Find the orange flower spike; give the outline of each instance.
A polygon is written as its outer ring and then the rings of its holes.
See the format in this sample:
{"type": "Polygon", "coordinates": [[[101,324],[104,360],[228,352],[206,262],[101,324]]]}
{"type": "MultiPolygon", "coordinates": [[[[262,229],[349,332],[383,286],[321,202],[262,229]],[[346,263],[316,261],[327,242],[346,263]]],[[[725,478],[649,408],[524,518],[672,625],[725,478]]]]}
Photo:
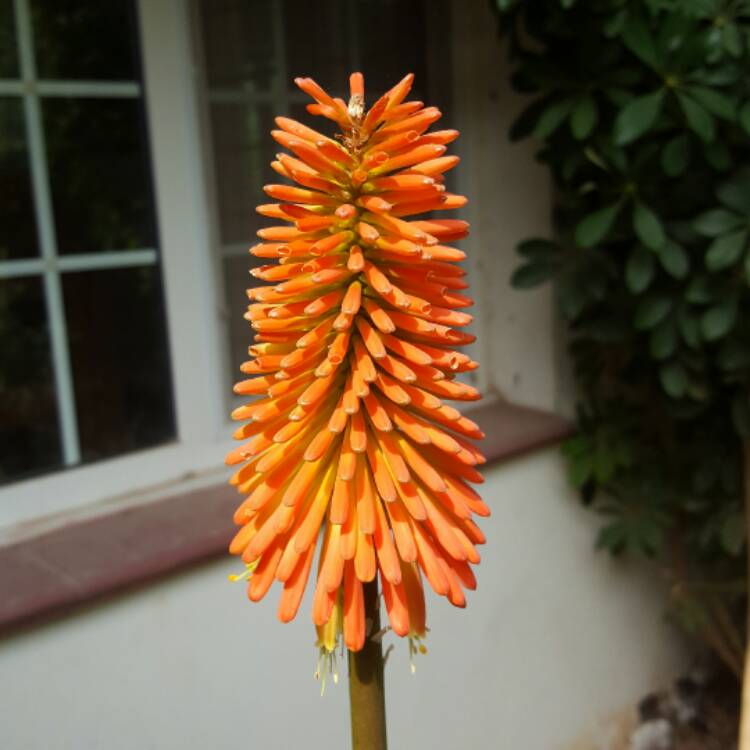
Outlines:
{"type": "Polygon", "coordinates": [[[423,574],[435,592],[461,608],[476,582],[471,566],[480,562],[476,546],[485,540],[473,518],[490,512],[467,482],[481,482],[482,453],[469,441],[483,437],[477,425],[443,400],[464,401],[478,398],[476,390],[453,378],[477,365],[457,349],[474,338],[458,329],[471,323],[471,316],[458,310],[473,304],[464,294],[463,252],[447,244],[468,234],[466,221],[419,217],[427,211],[460,208],[467,199],[445,192],[443,174],[459,163],[445,148],[459,135],[454,129],[429,132],[441,111],[406,99],[414,79],[410,73],[366,110],[364,76],[352,73],[348,105],[306,77],[295,81],[314,101],[307,110],[335,121],[342,131],[335,139],[294,120],[279,116],[272,137],[290,152],[276,155],[273,169],[296,184],[266,185],[263,190],[276,202],[258,206],[258,213],[280,223],[258,231],[262,241],[249,252],[269,262],[251,273],[269,285],[247,290],[250,303],[245,315],[256,335],[234,393],[253,399],[234,410],[232,417],[244,423],[234,434],[243,443],[226,457],[237,469],[231,480],[243,496],[234,518],[239,527],[229,549],[246,563],[246,571],[233,579],[248,579],[248,598],[258,602],[277,580],[283,587],[277,614],[284,623],[295,617],[311,574],[315,576],[312,610],[320,653],[317,676],[336,675],[335,650],[341,641],[351,650],[361,650],[367,637],[362,586],[377,577],[394,634],[409,638],[410,657],[424,650],[426,627],[423,574]],[[317,573],[311,571],[319,539],[321,547],[317,573]]]}

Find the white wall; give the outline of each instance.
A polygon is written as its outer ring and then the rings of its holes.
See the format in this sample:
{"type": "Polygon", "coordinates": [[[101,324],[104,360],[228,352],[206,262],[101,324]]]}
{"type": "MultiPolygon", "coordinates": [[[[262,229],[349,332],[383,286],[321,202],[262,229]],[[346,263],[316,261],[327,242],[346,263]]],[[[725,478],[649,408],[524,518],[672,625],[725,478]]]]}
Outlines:
{"type": "Polygon", "coordinates": [[[561,337],[550,284],[530,292],[511,289],[509,280],[520,259],[514,250],[519,241],[534,236],[549,236],[552,199],[548,170],[533,159],[539,144],[529,140],[512,144],[508,139],[509,127],[529,101],[515,94],[510,85],[511,68],[506,47],[498,41],[497,22],[488,2],[452,2],[455,120],[444,127],[457,126],[463,133],[456,146],[462,160],[457,172],[460,190],[470,198],[465,214],[471,225],[471,235],[460,245],[467,250],[472,293],[478,304],[474,311],[478,321],[476,331],[480,336],[476,352],[486,384],[518,403],[569,413],[572,399],[560,346],[561,337]]]}
{"type": "MultiPolygon", "coordinates": [[[[386,668],[391,750],[514,748],[518,750],[561,750],[591,723],[632,702],[673,673],[680,661],[676,644],[660,615],[664,600],[654,577],[611,561],[591,549],[596,519],[582,509],[566,486],[555,449],[489,470],[484,493],[495,513],[483,523],[489,542],[478,570],[479,587],[463,612],[430,597],[428,654],[420,658],[415,676],[409,673],[405,644],[400,641],[386,668]]],[[[245,601],[242,586],[225,581],[236,564],[222,559],[0,642],[0,746],[5,750],[184,750],[303,747],[312,750],[345,750],[349,743],[346,681],[320,697],[313,676],[316,655],[308,601],[296,622],[285,627],[275,620],[275,596],[257,606],[245,601]]]]}

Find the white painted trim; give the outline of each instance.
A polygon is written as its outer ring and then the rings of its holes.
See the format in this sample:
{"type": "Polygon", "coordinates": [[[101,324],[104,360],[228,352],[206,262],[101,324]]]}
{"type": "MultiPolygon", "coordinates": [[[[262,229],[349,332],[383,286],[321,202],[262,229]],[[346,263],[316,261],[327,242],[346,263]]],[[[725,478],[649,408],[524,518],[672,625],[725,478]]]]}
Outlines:
{"type": "Polygon", "coordinates": [[[15,15],[21,77],[26,82],[32,84],[26,88],[23,96],[24,114],[35,218],[42,259],[50,265],[43,275],[45,300],[50,339],[58,416],[60,427],[62,454],[65,465],[74,465],[80,461],[80,452],[75,401],[70,360],[68,349],[64,304],[60,277],[52,267],[57,254],[57,245],[52,205],[42,116],[39,98],[32,88],[36,73],[32,24],[28,0],[15,0],[15,15]]]}
{"type": "Polygon", "coordinates": [[[141,96],[141,86],[135,82],[110,82],[88,81],[53,81],[39,80],[36,85],[37,94],[47,97],[73,97],[96,98],[137,98],[141,96]]]}
{"type": "Polygon", "coordinates": [[[223,457],[234,445],[226,438],[224,442],[208,442],[184,445],[173,443],[120,456],[91,464],[85,464],[62,471],[22,481],[0,489],[0,545],[28,534],[27,529],[31,529],[31,535],[75,518],[79,519],[97,515],[101,507],[113,510],[128,507],[144,497],[152,500],[176,494],[186,482],[208,475],[211,483],[221,483],[229,477],[228,471],[223,466],[223,457]]]}
{"type": "Polygon", "coordinates": [[[138,98],[141,94],[141,86],[135,82],[68,81],[60,80],[51,81],[45,80],[33,80],[22,74],[23,80],[0,79],[0,96],[18,96],[28,93],[46,97],[74,97],[97,98],[138,98]]]}
{"type": "MultiPolygon", "coordinates": [[[[164,278],[177,426],[176,442],[0,487],[0,540],[58,519],[95,512],[104,505],[122,507],[143,497],[155,498],[176,492],[187,479],[208,473],[218,482],[227,475],[221,464],[232,443],[227,432],[220,372],[218,306],[212,255],[208,240],[205,183],[198,131],[187,13],[185,0],[139,0],[145,91],[154,176],[162,265],[164,278]]],[[[59,280],[59,271],[81,268],[154,264],[157,255],[151,248],[132,251],[58,257],[48,250],[41,258],[6,262],[1,268],[15,273],[44,271],[45,279],[59,280]]],[[[61,314],[50,318],[52,324],[64,322],[61,314]]],[[[55,304],[54,288],[46,290],[55,304]]],[[[54,251],[54,237],[45,241],[54,251]]],[[[20,6],[29,0],[15,0],[20,6]]]]}
{"type": "Polygon", "coordinates": [[[60,272],[122,268],[135,266],[152,265],[156,263],[158,259],[156,249],[139,249],[59,256],[51,258],[32,258],[4,261],[0,261],[0,279],[42,274],[47,271],[60,272]]]}
{"type": "Polygon", "coordinates": [[[25,89],[24,85],[20,80],[0,79],[0,95],[5,96],[19,96],[23,94],[25,89]]]}
{"type": "Polygon", "coordinates": [[[222,396],[220,335],[218,281],[212,256],[208,224],[206,183],[198,124],[199,116],[196,101],[187,3],[182,0],[139,0],[144,79],[160,232],[160,244],[166,299],[178,440],[189,445],[198,445],[224,436],[224,400],[222,396]]]}

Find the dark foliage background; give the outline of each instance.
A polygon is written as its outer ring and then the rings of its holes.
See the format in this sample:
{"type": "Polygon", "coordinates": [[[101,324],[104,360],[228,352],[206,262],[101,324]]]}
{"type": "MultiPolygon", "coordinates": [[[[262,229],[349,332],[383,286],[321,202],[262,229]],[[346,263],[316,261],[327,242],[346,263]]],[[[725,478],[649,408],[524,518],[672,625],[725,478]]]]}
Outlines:
{"type": "Polygon", "coordinates": [[[533,97],[512,128],[512,138],[535,137],[541,145],[537,158],[549,167],[556,188],[555,237],[527,239],[517,248],[522,260],[511,281],[520,289],[554,281],[560,310],[566,321],[580,397],[577,434],[563,446],[571,479],[585,502],[605,518],[596,543],[614,554],[629,552],[656,558],[672,582],[670,610],[685,627],[705,638],[735,671],[741,671],[743,640],[741,608],[745,588],[742,444],[750,424],[750,2],[718,0],[495,0],[501,31],[509,39],[514,88],[533,97]]]}

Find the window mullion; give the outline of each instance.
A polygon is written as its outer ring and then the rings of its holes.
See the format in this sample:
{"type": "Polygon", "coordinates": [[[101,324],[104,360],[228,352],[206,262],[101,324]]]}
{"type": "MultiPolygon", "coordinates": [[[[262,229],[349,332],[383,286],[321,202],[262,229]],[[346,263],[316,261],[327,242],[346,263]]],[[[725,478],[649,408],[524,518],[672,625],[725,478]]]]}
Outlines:
{"type": "Polygon", "coordinates": [[[285,116],[289,116],[289,103],[287,77],[285,29],[284,18],[284,11],[281,0],[273,0],[271,7],[274,43],[274,63],[276,71],[274,82],[275,91],[273,98],[277,111],[285,116]]]}
{"type": "Polygon", "coordinates": [[[164,279],[178,437],[182,443],[201,444],[220,436],[224,422],[224,403],[221,393],[221,362],[219,336],[219,300],[208,232],[206,182],[201,155],[186,3],[181,0],[139,0],[144,84],[154,176],[162,264],[164,279]]]}
{"type": "Polygon", "coordinates": [[[64,463],[68,465],[76,464],[80,459],[80,450],[73,383],[68,347],[64,305],[60,277],[54,262],[57,256],[57,249],[40,100],[36,88],[36,69],[34,57],[33,34],[28,0],[15,0],[15,12],[23,91],[25,123],[29,155],[35,215],[42,258],[46,261],[43,277],[52,352],[52,358],[64,463]]]}

